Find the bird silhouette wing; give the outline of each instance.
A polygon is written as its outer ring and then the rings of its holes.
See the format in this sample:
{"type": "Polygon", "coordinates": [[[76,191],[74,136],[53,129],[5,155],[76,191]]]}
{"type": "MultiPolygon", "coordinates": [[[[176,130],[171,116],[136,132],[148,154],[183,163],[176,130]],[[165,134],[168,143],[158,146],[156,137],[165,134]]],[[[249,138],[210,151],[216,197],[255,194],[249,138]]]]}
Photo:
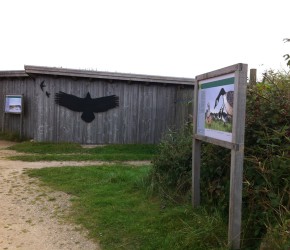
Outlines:
{"type": "Polygon", "coordinates": [[[43,92],[44,88],[45,87],[47,86],[43,83],[46,82],[44,80],[40,83],[40,87],[43,92]]]}
{"type": "Polygon", "coordinates": [[[92,111],[96,113],[99,112],[104,112],[108,110],[116,107],[119,106],[119,97],[118,97],[115,95],[110,95],[112,96],[108,96],[97,98],[92,99],[92,111]]]}
{"type": "Polygon", "coordinates": [[[55,94],[55,103],[59,105],[67,108],[73,111],[82,112],[83,112],[85,103],[85,99],[84,98],[80,98],[76,96],[69,94],[67,94],[61,91],[55,94]]]}

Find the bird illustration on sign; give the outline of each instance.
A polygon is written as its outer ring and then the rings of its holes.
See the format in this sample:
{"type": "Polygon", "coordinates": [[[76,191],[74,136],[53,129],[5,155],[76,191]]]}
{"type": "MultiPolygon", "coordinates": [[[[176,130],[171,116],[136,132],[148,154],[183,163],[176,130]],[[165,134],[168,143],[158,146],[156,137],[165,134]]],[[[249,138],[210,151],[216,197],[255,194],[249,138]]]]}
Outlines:
{"type": "Polygon", "coordinates": [[[233,131],[232,130],[233,107],[234,97],[234,90],[230,89],[225,90],[225,86],[220,88],[216,87],[214,88],[208,89],[208,95],[206,104],[205,115],[205,127],[211,129],[229,132],[233,131]],[[213,107],[213,109],[210,108],[213,107]]]}
{"type": "Polygon", "coordinates": [[[234,91],[230,91],[226,92],[223,87],[221,89],[215,101],[215,105],[214,109],[218,105],[220,97],[223,96],[223,104],[221,108],[226,111],[227,115],[232,116],[233,114],[233,105],[234,95],[234,91]]]}
{"type": "Polygon", "coordinates": [[[88,123],[92,122],[95,118],[94,112],[95,113],[105,112],[111,109],[115,108],[119,106],[119,97],[115,95],[106,96],[97,98],[91,98],[91,96],[89,92],[87,94],[84,98],[78,97],[74,95],[69,94],[59,91],[61,92],[56,93],[55,96],[55,103],[59,105],[67,108],[73,111],[80,112],[82,112],[81,119],[86,122],[88,123]]]}

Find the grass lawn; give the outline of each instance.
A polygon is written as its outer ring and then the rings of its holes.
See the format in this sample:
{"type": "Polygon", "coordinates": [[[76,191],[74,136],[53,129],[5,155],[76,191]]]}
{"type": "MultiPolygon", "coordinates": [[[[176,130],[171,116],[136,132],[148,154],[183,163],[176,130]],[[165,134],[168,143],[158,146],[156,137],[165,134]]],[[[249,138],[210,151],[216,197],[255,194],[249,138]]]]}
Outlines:
{"type": "Polygon", "coordinates": [[[114,165],[75,167],[48,168],[25,170],[31,178],[40,178],[45,184],[55,189],[71,194],[72,208],[68,219],[87,228],[91,237],[100,242],[102,249],[167,249],[193,249],[197,250],[214,249],[227,249],[227,226],[219,213],[208,213],[204,208],[193,209],[190,204],[173,204],[159,196],[157,191],[153,189],[149,178],[152,165],[134,167],[120,163],[124,161],[137,160],[151,160],[156,153],[156,145],[111,145],[93,148],[82,148],[79,144],[63,143],[56,144],[50,143],[23,142],[9,148],[20,152],[24,152],[29,155],[10,157],[13,159],[30,161],[51,160],[67,160],[82,161],[93,160],[116,161],[114,165]]]}
{"type": "Polygon", "coordinates": [[[148,186],[148,174],[150,170],[150,166],[135,167],[117,164],[113,166],[91,167],[69,167],[28,170],[27,174],[31,177],[38,177],[46,184],[56,189],[71,194],[73,207],[70,218],[75,222],[82,225],[89,230],[91,237],[99,241],[103,249],[199,249],[226,249],[227,235],[227,226],[218,214],[209,214],[203,209],[192,209],[189,204],[183,205],[165,204],[148,186]]]}
{"type": "Polygon", "coordinates": [[[94,148],[85,148],[81,147],[81,145],[73,143],[44,143],[28,142],[24,142],[10,147],[10,149],[15,150],[19,152],[23,152],[29,155],[17,156],[13,156],[8,158],[12,160],[33,161],[91,161],[95,160],[106,161],[132,161],[151,160],[156,152],[156,145],[148,144],[136,144],[118,145],[114,145],[98,146],[94,148]]]}

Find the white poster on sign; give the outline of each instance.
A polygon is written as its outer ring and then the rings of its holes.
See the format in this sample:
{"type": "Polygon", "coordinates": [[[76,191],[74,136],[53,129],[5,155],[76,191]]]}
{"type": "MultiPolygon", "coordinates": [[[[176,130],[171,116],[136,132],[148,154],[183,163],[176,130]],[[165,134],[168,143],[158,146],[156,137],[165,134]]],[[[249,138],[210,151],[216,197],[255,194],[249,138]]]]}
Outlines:
{"type": "Polygon", "coordinates": [[[197,116],[197,134],[228,142],[232,142],[232,122],[233,118],[234,88],[234,80],[235,82],[234,74],[228,74],[218,77],[216,77],[200,81],[199,84],[198,109],[197,116]]]}

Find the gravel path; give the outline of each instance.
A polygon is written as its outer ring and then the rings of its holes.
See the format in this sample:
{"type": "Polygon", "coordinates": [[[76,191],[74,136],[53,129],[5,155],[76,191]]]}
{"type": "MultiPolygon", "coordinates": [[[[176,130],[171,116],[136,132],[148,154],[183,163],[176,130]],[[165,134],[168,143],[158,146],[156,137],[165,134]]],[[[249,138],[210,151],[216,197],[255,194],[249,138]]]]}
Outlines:
{"type": "Polygon", "coordinates": [[[69,165],[73,166],[86,165],[100,165],[104,163],[100,162],[27,162],[6,160],[5,157],[12,154],[14,155],[18,152],[4,149],[13,143],[0,141],[0,223],[0,249],[51,250],[75,250],[80,249],[85,250],[100,249],[99,243],[89,240],[86,236],[86,231],[75,224],[70,224],[63,219],[70,207],[69,196],[61,192],[56,192],[44,186],[40,185],[36,179],[32,179],[22,173],[25,168],[40,168],[52,166],[58,166],[69,165]]]}

